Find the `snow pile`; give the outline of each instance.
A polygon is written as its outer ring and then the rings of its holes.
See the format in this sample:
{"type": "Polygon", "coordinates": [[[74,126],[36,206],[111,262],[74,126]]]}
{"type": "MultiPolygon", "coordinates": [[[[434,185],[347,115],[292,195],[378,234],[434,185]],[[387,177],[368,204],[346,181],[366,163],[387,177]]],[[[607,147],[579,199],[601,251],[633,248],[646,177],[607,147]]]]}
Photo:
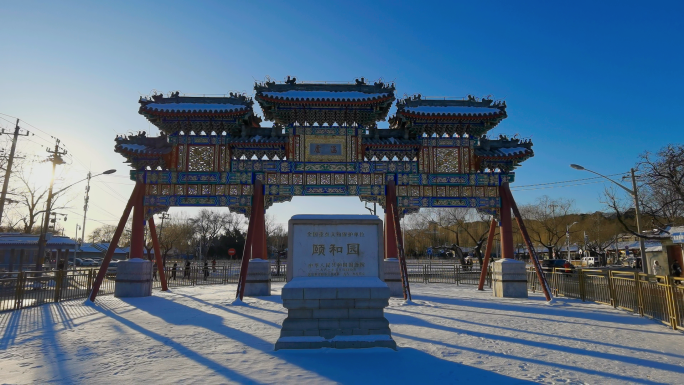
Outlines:
{"type": "Polygon", "coordinates": [[[95,306],[84,305],[81,300],[48,305],[0,314],[0,370],[2,383],[183,383],[334,383],[359,384],[392,383],[461,383],[500,384],[538,382],[547,383],[680,383],[684,369],[684,335],[658,323],[607,306],[560,298],[554,306],[547,306],[541,294],[534,294],[528,299],[495,299],[489,291],[479,293],[472,286],[438,285],[412,285],[413,305],[405,307],[403,299],[392,299],[386,313],[399,351],[381,348],[352,350],[272,350],[286,314],[279,296],[282,283],[273,283],[273,296],[243,299],[248,306],[225,306],[235,293],[236,285],[178,288],[172,293],[154,292],[153,297],[117,299],[111,296],[99,297],[95,306]]]}

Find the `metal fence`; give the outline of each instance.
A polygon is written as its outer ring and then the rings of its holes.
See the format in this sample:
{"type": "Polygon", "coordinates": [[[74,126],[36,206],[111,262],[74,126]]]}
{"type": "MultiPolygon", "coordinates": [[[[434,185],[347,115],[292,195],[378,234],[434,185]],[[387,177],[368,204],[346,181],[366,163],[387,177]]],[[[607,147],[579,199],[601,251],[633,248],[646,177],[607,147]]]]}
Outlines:
{"type": "MultiPolygon", "coordinates": [[[[554,295],[601,303],[628,311],[660,321],[675,329],[684,327],[684,278],[667,276],[654,276],[636,272],[585,269],[568,272],[562,268],[558,268],[551,271],[546,271],[545,274],[554,295]]],[[[534,270],[528,270],[528,290],[534,292],[541,289],[534,270]]]]}
{"type": "MultiPolygon", "coordinates": [[[[86,299],[90,294],[94,280],[99,268],[81,269],[77,270],[57,271],[46,271],[2,272],[0,276],[0,311],[15,310],[55,302],[74,299],[86,299]]],[[[241,263],[235,262],[218,265],[214,268],[210,266],[205,271],[204,267],[194,266],[187,269],[183,266],[171,267],[166,266],[164,270],[169,288],[177,287],[207,285],[235,284],[238,282],[241,263]]],[[[271,282],[284,282],[286,278],[286,263],[271,262],[271,282]]],[[[116,272],[106,274],[99,290],[98,295],[114,294],[116,272]]],[[[152,280],[152,288],[161,290],[161,285],[157,271],[153,269],[152,280]]]]}
{"type": "MultiPolygon", "coordinates": [[[[441,283],[463,285],[478,285],[480,276],[480,265],[462,265],[458,263],[449,262],[431,263],[419,263],[407,261],[407,270],[410,283],[441,283]]],[[[488,272],[486,283],[491,288],[491,272],[488,272]]]]}
{"type": "MultiPolygon", "coordinates": [[[[89,270],[51,271],[39,272],[29,271],[4,273],[0,280],[0,311],[10,310],[42,305],[48,303],[81,298],[86,299],[90,293],[94,279],[97,273],[93,268],[89,270]]],[[[102,283],[99,294],[114,294],[115,273],[108,273],[102,283]]]]}

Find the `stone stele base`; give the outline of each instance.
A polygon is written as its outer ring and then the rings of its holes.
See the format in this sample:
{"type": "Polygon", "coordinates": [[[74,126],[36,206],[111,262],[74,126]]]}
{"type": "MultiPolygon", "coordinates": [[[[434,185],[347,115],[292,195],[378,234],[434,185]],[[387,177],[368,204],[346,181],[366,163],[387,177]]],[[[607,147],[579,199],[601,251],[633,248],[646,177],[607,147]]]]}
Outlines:
{"type": "Polygon", "coordinates": [[[492,263],[492,282],[493,294],[496,297],[511,298],[528,298],[526,266],[525,262],[508,259],[502,259],[492,263]]]}
{"type": "Polygon", "coordinates": [[[149,261],[137,258],[118,262],[115,283],[115,289],[114,293],[115,297],[142,297],[151,295],[152,287],[152,273],[153,263],[149,261]]]}
{"type": "Polygon", "coordinates": [[[244,295],[252,297],[263,296],[271,296],[271,286],[270,275],[271,271],[270,266],[270,261],[259,259],[251,259],[249,263],[247,275],[245,283],[245,288],[244,295]]]}
{"type": "Polygon", "coordinates": [[[282,288],[283,306],[288,309],[288,317],[284,320],[280,337],[275,345],[275,350],[283,349],[352,348],[361,348],[384,347],[396,350],[396,342],[392,339],[388,321],[384,316],[384,309],[388,304],[390,293],[389,289],[378,277],[346,277],[342,278],[318,277],[296,277],[282,288]]]}
{"type": "Polygon", "coordinates": [[[400,271],[400,266],[398,258],[387,258],[389,259],[384,259],[382,264],[384,273],[384,281],[390,290],[390,295],[393,297],[403,297],[403,292],[400,271]]]}

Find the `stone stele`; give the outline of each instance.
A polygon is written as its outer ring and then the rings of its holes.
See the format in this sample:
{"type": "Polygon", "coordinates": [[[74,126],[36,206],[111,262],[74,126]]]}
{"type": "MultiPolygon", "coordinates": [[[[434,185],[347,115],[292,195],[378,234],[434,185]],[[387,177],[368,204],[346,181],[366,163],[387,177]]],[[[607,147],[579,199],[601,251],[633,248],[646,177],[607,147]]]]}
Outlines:
{"type": "Polygon", "coordinates": [[[358,348],[385,347],[396,350],[396,343],[391,337],[389,323],[384,316],[384,308],[388,305],[390,290],[383,281],[382,264],[383,259],[382,222],[377,216],[365,215],[296,215],[289,220],[289,238],[287,278],[288,282],[282,289],[283,306],[288,309],[288,317],[284,320],[280,336],[274,349],[358,348]]]}
{"type": "Polygon", "coordinates": [[[500,259],[492,264],[492,285],[494,297],[515,298],[528,298],[526,265],[524,262],[511,259],[500,259]]]}
{"type": "Polygon", "coordinates": [[[152,274],[153,262],[137,258],[132,259],[118,262],[115,283],[115,297],[142,297],[151,295],[152,287],[152,274]]]}

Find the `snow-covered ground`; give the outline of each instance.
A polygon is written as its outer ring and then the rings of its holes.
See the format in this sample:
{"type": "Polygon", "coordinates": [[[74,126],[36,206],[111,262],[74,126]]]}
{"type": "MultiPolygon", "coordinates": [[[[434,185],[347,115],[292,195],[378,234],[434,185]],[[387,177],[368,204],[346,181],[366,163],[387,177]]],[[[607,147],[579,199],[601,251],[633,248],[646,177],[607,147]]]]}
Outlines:
{"type": "Polygon", "coordinates": [[[524,300],[494,299],[489,291],[479,293],[472,286],[438,285],[413,285],[413,305],[394,298],[386,312],[399,351],[384,349],[344,350],[272,351],[286,313],[279,296],[282,284],[274,284],[273,297],[245,298],[246,306],[229,305],[236,289],[234,285],[174,289],[171,293],[156,292],[149,298],[119,299],[109,296],[100,297],[94,307],[73,301],[0,314],[0,383],[101,383],[112,384],[141,383],[156,384],[179,383],[345,383],[349,384],[406,383],[465,383],[498,384],[535,382],[552,383],[684,383],[684,335],[650,320],[602,305],[562,299],[549,306],[539,294],[524,300]]]}

